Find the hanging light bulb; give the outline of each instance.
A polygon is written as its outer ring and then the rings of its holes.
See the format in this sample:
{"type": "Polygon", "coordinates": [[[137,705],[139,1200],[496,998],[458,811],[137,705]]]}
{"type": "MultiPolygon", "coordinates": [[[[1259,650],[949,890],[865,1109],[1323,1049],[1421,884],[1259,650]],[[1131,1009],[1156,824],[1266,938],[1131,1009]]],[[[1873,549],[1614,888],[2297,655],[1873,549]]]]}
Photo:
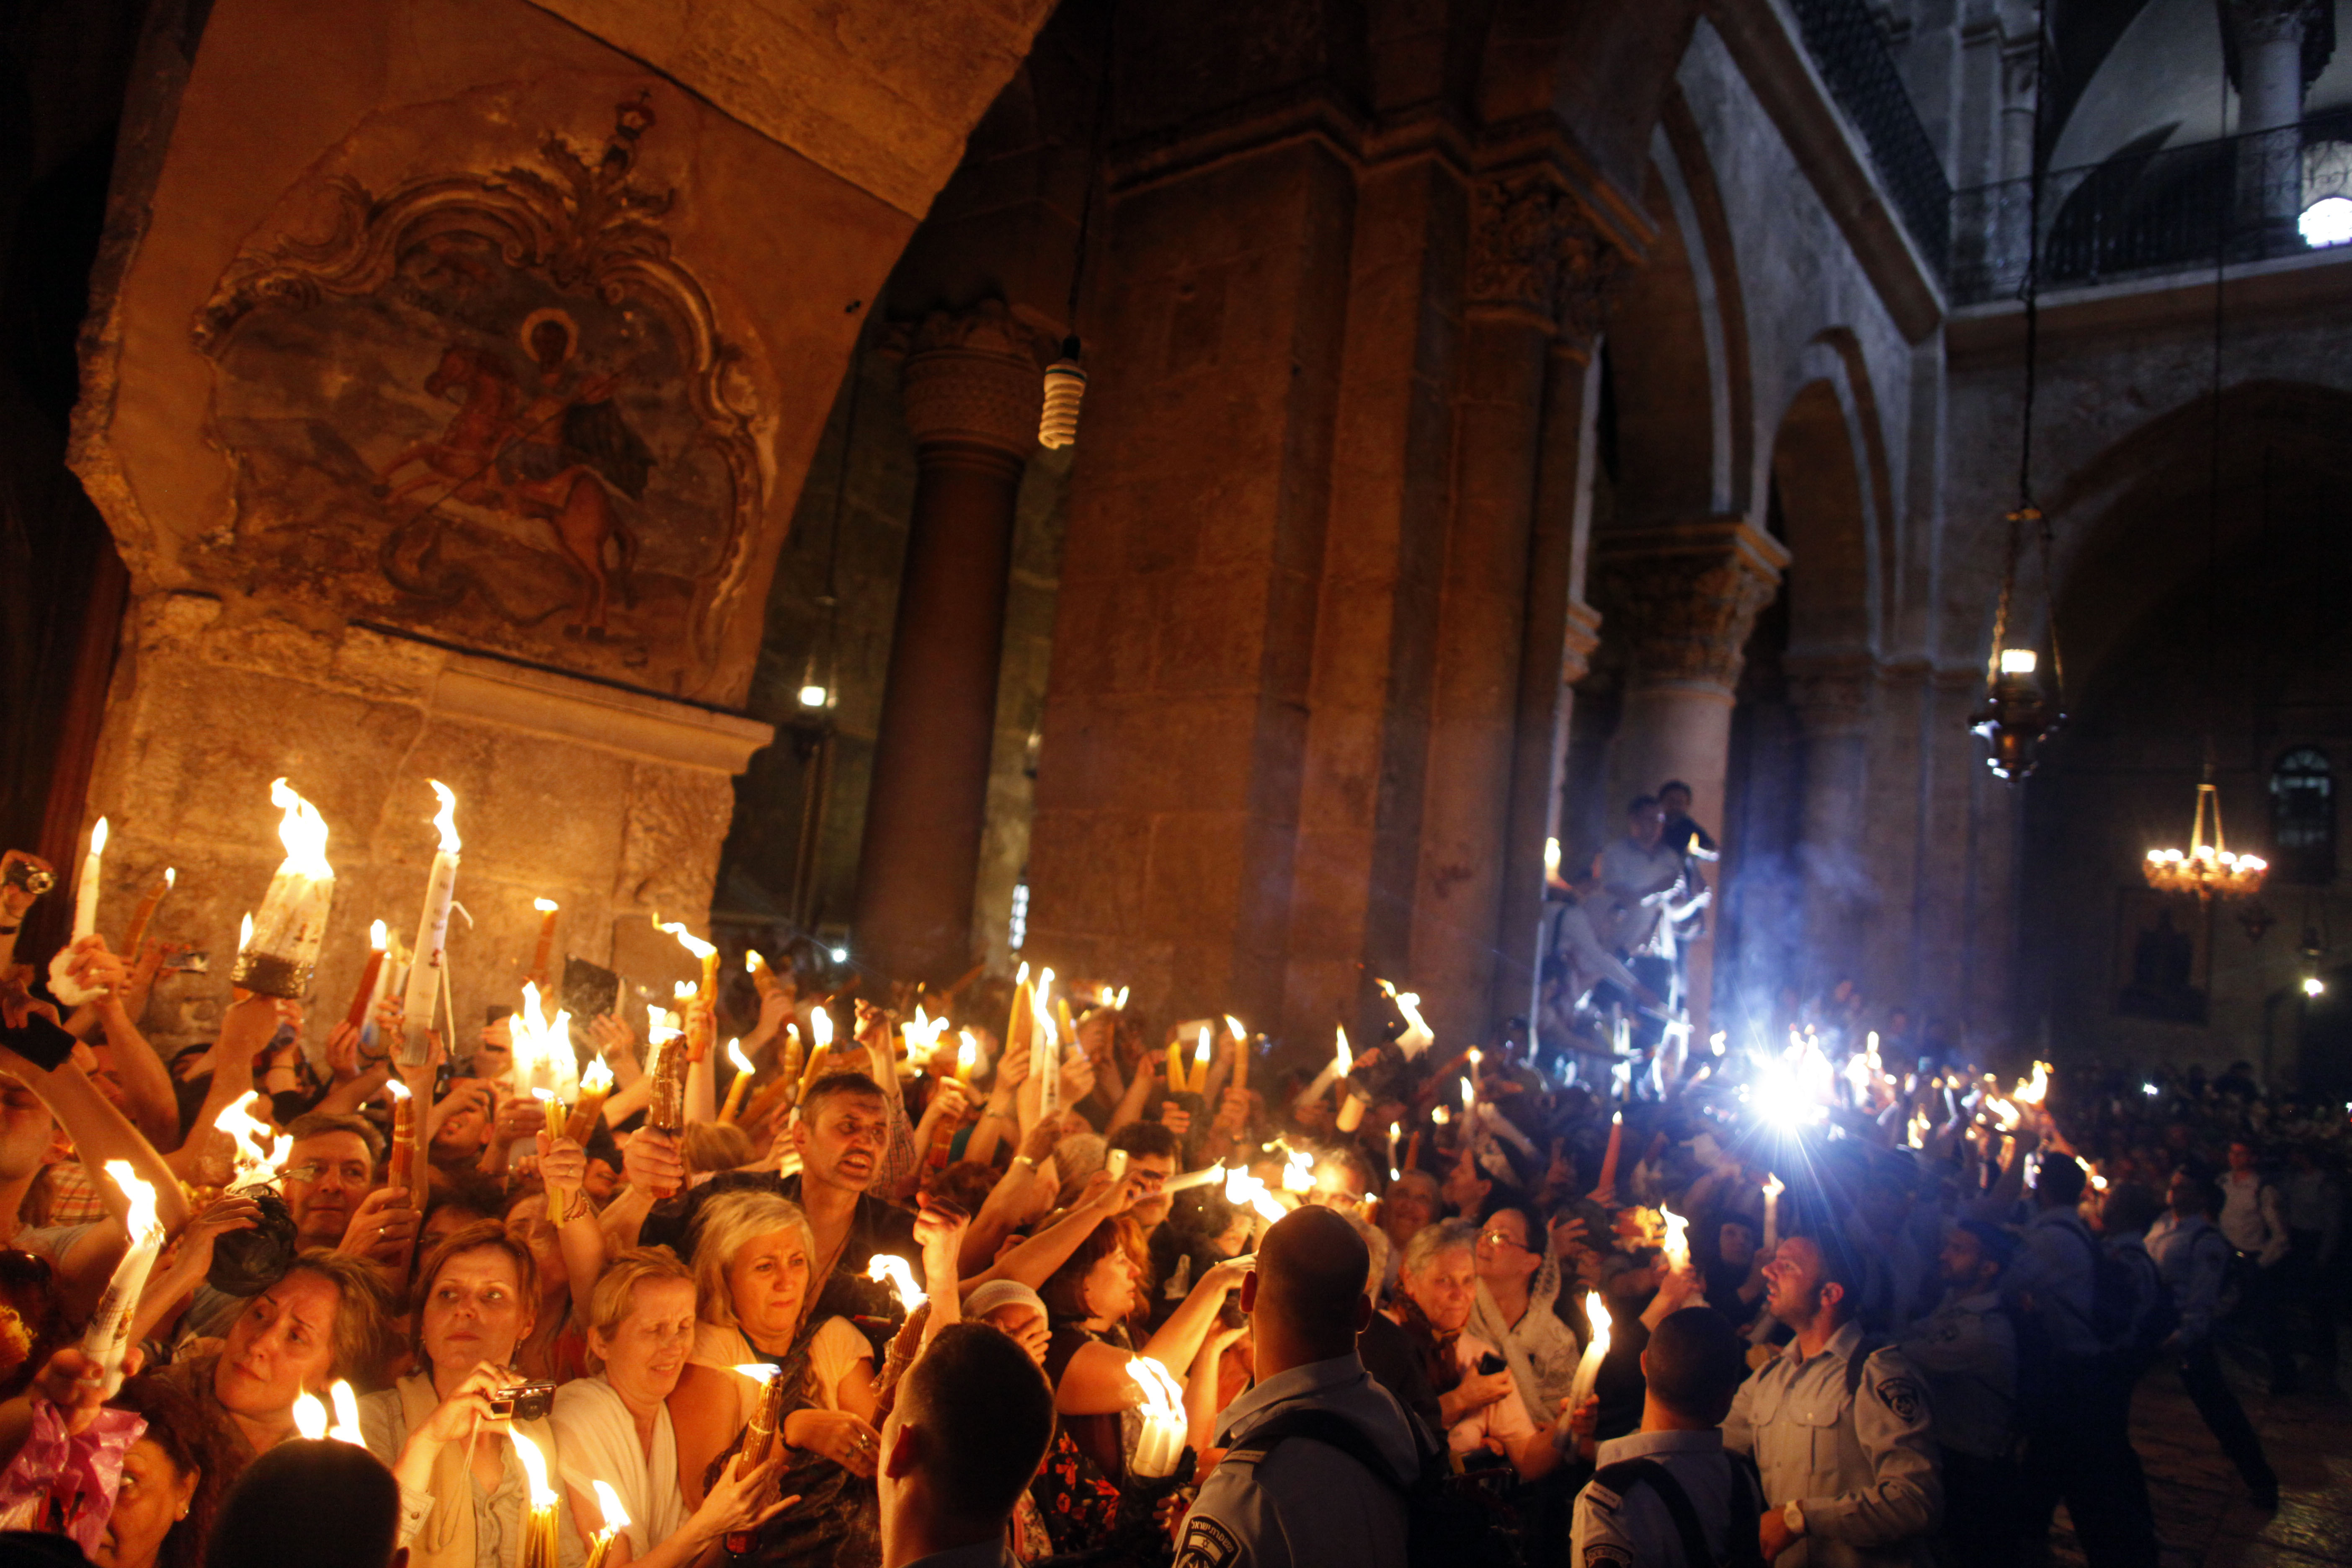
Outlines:
{"type": "Polygon", "coordinates": [[[2041,745],[2063,723],[2063,714],[2044,690],[2040,673],[2041,656],[2033,647],[2008,643],[2010,612],[2020,542],[2027,526],[2042,527],[2042,513],[2030,503],[2009,514],[2011,548],[1989,669],[1984,706],[1970,717],[1970,729],[1988,744],[1987,765],[1996,776],[2011,783],[2030,775],[2038,762],[2041,745]]]}
{"type": "Polygon", "coordinates": [[[1038,437],[1039,445],[1053,450],[1073,446],[1087,375],[1080,359],[1080,342],[1075,334],[1064,340],[1061,357],[1048,366],[1044,374],[1044,397],[1038,437]]]}
{"type": "Polygon", "coordinates": [[[796,696],[799,706],[807,712],[821,712],[834,706],[836,696],[830,676],[828,653],[833,633],[832,616],[835,602],[831,594],[819,596],[816,602],[822,619],[806,658],[796,696]]]}

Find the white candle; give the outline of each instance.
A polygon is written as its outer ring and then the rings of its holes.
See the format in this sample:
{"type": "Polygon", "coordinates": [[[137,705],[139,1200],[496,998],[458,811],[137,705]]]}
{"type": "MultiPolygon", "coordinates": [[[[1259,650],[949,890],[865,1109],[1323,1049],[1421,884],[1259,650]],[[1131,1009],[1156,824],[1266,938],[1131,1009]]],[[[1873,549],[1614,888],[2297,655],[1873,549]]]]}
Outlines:
{"type": "Polygon", "coordinates": [[[1779,1239],[1779,1199],[1786,1186],[1777,1176],[1769,1173],[1762,1189],[1765,1202],[1765,1218],[1763,1248],[1769,1255],[1777,1247],[1779,1239]]]}
{"type": "Polygon", "coordinates": [[[1577,1366],[1567,1407],[1571,1414],[1592,1394],[1601,1363],[1608,1353],[1611,1332],[1611,1321],[1602,1298],[1598,1291],[1589,1291],[1587,1297],[1587,1314],[1591,1334],[1577,1366]]]}
{"type": "Polygon", "coordinates": [[[1148,1479],[1161,1479],[1174,1473],[1185,1447],[1186,1427],[1182,1387],[1160,1363],[1148,1356],[1131,1356],[1126,1372],[1138,1389],[1142,1411],[1142,1426],[1129,1468],[1135,1476],[1148,1479]]]}
{"type": "Polygon", "coordinates": [[[1299,1098],[1302,1103],[1310,1103],[1318,1099],[1335,1079],[1344,1077],[1352,1070],[1353,1056],[1343,1026],[1335,1028],[1336,1045],[1334,1057],[1322,1068],[1299,1098]]]}
{"type": "Polygon", "coordinates": [[[433,860],[415,943],[412,949],[404,1002],[406,1037],[403,1043],[402,1061],[408,1066],[424,1066],[429,1053],[427,1032],[432,1025],[443,964],[446,934],[462,845],[454,823],[455,794],[437,780],[428,781],[442,804],[435,820],[440,844],[433,860]]]}
{"type": "Polygon", "coordinates": [[[139,1178],[130,1162],[117,1159],[105,1162],[104,1170],[129,1199],[128,1230],[131,1239],[130,1248],[117,1266],[84,1336],[83,1354],[98,1371],[101,1383],[101,1398],[110,1397],[121,1387],[123,1357],[129,1347],[138,1303],[165,1238],[163,1226],[157,1222],[155,1188],[139,1178]]]}
{"type": "Polygon", "coordinates": [[[1038,1075],[1040,1114],[1055,1115],[1062,1109],[1060,1043],[1046,999],[1052,971],[1042,971],[1040,983],[1029,992],[1033,1018],[1032,1073],[1038,1075]]]}
{"type": "Polygon", "coordinates": [[[97,911],[102,877],[102,856],[109,834],[109,821],[102,816],[93,826],[77,886],[71,938],[76,941],[95,933],[97,911]]]}

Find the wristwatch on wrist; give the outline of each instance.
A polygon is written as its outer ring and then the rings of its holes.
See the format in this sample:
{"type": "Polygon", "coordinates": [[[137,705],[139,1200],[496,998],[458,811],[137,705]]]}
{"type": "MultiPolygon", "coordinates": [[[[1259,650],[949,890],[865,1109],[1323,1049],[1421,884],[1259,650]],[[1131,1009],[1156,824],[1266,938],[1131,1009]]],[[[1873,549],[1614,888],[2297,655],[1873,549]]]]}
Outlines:
{"type": "Polygon", "coordinates": [[[1792,1499],[1784,1504],[1782,1511],[1783,1521],[1791,1535],[1801,1536],[1805,1531],[1805,1522],[1800,1501],[1792,1499]]]}

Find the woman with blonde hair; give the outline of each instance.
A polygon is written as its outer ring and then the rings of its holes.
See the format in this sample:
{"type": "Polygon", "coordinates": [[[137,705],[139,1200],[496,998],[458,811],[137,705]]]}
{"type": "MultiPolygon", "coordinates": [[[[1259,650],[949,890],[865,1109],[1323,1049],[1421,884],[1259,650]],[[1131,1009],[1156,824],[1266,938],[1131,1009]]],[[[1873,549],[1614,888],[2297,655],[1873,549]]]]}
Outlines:
{"type": "Polygon", "coordinates": [[[613,1488],[631,1521],[606,1561],[613,1565],[635,1562],[655,1568],[678,1568],[730,1532],[755,1528],[798,1499],[760,1506],[784,1459],[781,1450],[747,1474],[739,1457],[690,1515],[681,1495],[677,1449],[667,1402],[683,1372],[697,1327],[694,1274],[665,1247],[624,1250],[610,1261],[585,1304],[585,1338],[592,1375],[564,1384],[557,1390],[551,1419],[562,1455],[562,1475],[576,1523],[584,1535],[602,1526],[602,1510],[592,1483],[601,1479],[613,1488]]]}

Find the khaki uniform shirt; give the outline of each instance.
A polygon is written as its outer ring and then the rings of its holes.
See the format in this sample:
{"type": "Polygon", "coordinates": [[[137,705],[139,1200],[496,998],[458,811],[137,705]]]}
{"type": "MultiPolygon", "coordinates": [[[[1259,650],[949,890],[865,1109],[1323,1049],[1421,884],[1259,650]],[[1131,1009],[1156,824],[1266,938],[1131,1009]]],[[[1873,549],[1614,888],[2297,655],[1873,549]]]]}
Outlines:
{"type": "Polygon", "coordinates": [[[1848,1395],[1847,1362],[1862,1346],[1860,1325],[1848,1321],[1818,1354],[1803,1359],[1795,1341],[1741,1387],[1722,1429],[1726,1450],[1750,1454],[1759,1468],[1768,1506],[1776,1509],[1796,1500],[1805,1519],[1805,1534],[1775,1562],[1774,1568],[1895,1568],[1916,1562],[1917,1550],[1939,1521],[1942,1496],[1927,1394],[1921,1377],[1899,1352],[1883,1348],[1868,1357],[1855,1394],[1848,1395]]]}
{"type": "MultiPolygon", "coordinates": [[[[1570,1568],[1684,1568],[1686,1557],[1683,1539],[1665,1503],[1649,1485],[1635,1486],[1622,1495],[1594,1480],[1580,1489],[1574,1506],[1570,1568]]],[[[1688,1497],[1716,1563],[1726,1558],[1733,1509],[1753,1505],[1752,1482],[1734,1483],[1732,1460],[1725,1455],[1721,1432],[1639,1432],[1601,1444],[1595,1458],[1601,1469],[1627,1459],[1650,1459],[1663,1466],[1688,1497]]]]}
{"type": "Polygon", "coordinates": [[[2013,1325],[2000,1310],[1997,1290],[1962,1298],[1948,1295],[1937,1310],[1908,1330],[1899,1342],[1900,1352],[1924,1378],[1930,1398],[1935,1436],[1941,1447],[1979,1458],[1996,1459],[2011,1457],[2015,1435],[2016,1349],[2013,1325]]]}

